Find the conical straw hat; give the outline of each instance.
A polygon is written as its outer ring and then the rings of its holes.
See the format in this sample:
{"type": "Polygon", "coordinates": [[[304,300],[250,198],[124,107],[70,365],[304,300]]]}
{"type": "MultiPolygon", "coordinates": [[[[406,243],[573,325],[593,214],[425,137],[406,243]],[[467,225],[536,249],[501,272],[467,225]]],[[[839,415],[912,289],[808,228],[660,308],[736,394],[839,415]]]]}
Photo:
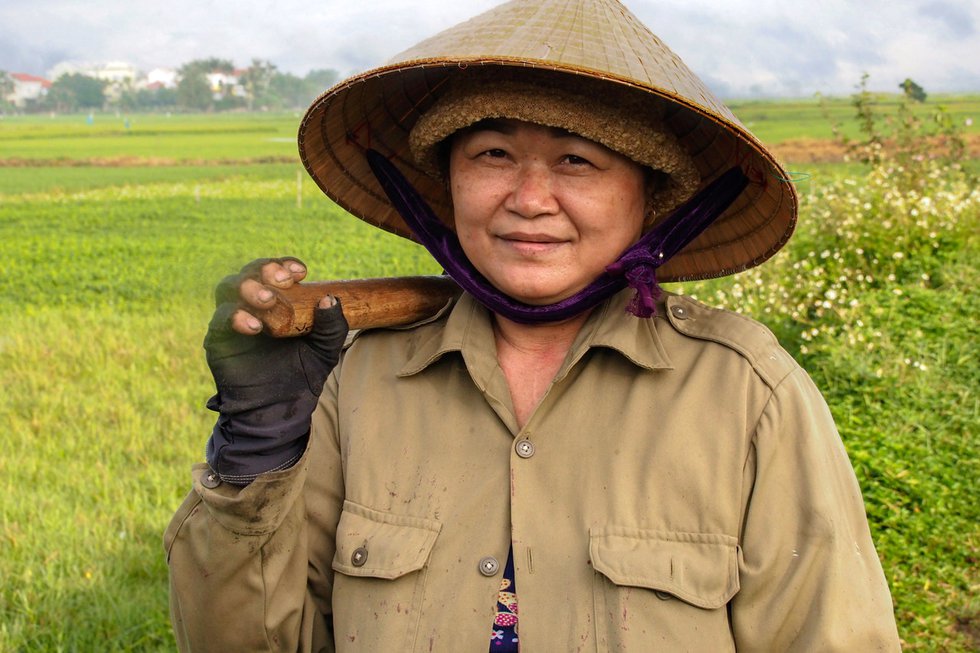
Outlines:
{"type": "Polygon", "coordinates": [[[664,120],[691,154],[705,185],[733,166],[740,166],[752,182],[736,201],[703,233],[658,270],[659,281],[702,279],[735,273],[759,264],[777,252],[791,235],[796,220],[797,200],[794,188],[773,156],[664,44],[617,0],[514,0],[437,34],[393,58],[388,64],[345,80],[319,97],[304,116],[299,133],[299,153],[310,175],[330,198],[358,218],[409,239],[413,235],[384,195],[365,160],[365,148],[374,148],[390,158],[447,224],[452,224],[450,197],[444,184],[427,175],[413,160],[408,141],[409,131],[454,75],[463,75],[474,66],[530,67],[595,80],[596,84],[617,84],[666,105],[664,120]]]}

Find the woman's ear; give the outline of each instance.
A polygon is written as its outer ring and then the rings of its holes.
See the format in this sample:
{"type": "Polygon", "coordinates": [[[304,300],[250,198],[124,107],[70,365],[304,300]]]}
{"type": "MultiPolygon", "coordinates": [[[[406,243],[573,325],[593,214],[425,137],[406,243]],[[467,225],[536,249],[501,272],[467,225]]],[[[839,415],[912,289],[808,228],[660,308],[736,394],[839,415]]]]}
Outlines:
{"type": "Polygon", "coordinates": [[[663,191],[668,181],[668,175],[661,171],[646,167],[645,169],[645,196],[646,200],[644,214],[643,230],[645,231],[651,228],[658,220],[661,216],[658,215],[656,208],[659,203],[656,200],[657,195],[663,191]]]}

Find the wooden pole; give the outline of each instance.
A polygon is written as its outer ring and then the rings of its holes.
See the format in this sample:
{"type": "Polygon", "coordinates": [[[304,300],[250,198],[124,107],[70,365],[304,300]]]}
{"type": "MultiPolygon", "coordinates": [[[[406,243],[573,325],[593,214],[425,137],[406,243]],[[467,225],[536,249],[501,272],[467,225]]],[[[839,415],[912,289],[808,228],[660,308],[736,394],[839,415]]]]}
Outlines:
{"type": "Polygon", "coordinates": [[[274,307],[258,314],[265,326],[265,332],[276,337],[288,337],[306,334],[312,329],[315,309],[320,299],[329,294],[339,299],[351,329],[380,328],[406,325],[433,316],[462,292],[448,276],[414,276],[410,277],[380,278],[300,283],[289,289],[277,291],[277,302],[274,307]]]}

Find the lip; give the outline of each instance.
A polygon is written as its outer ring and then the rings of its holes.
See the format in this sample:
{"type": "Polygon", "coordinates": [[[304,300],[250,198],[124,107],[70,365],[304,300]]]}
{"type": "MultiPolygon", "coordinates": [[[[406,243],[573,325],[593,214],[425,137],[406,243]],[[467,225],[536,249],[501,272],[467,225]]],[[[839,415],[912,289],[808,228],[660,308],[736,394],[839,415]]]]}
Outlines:
{"type": "Polygon", "coordinates": [[[499,234],[498,238],[507,241],[518,243],[549,244],[556,244],[565,242],[565,239],[547,234],[540,234],[520,232],[506,232],[508,233],[499,234]]]}
{"type": "Polygon", "coordinates": [[[543,234],[509,233],[498,236],[499,240],[508,248],[520,256],[537,258],[558,250],[566,244],[566,240],[543,234]]]}

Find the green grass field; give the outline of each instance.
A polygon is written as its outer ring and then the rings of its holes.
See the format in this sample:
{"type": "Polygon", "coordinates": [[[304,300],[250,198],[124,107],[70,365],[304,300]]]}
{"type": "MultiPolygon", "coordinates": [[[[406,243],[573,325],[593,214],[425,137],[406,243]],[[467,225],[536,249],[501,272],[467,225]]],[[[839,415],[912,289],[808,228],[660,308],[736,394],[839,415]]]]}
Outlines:
{"type": "MultiPolygon", "coordinates": [[[[0,169],[0,448],[0,651],[172,651],[162,531],[189,486],[189,465],[199,460],[214,417],[202,406],[212,390],[200,343],[210,311],[210,289],[218,279],[254,257],[290,253],[306,260],[318,279],[438,272],[420,248],[351,219],[327,200],[301,175],[297,202],[296,115],[218,115],[203,116],[132,116],[127,130],[121,117],[4,118],[0,123],[0,158],[39,163],[0,169]],[[68,163],[121,157],[167,165],[79,166],[68,163]]],[[[975,497],[980,468],[974,439],[980,425],[977,301],[980,197],[973,178],[946,171],[923,176],[912,189],[853,165],[815,166],[800,187],[803,202],[799,232],[787,249],[764,267],[732,278],[683,288],[710,302],[726,304],[766,321],[810,372],[829,400],[865,493],[871,525],[894,597],[906,651],[978,651],[980,622],[980,504],[975,497]]],[[[735,111],[766,141],[824,134],[819,112],[805,112],[795,103],[735,103],[735,111]]],[[[965,118],[980,114],[980,98],[948,99],[965,118]]],[[[846,101],[835,108],[846,117],[846,101]]]]}
{"type": "MultiPolygon", "coordinates": [[[[742,122],[765,143],[775,144],[790,139],[830,139],[833,135],[832,125],[839,124],[844,135],[853,139],[859,135],[859,125],[853,120],[854,108],[849,99],[835,98],[809,98],[788,101],[755,100],[734,101],[728,105],[742,122]]],[[[949,96],[940,95],[929,97],[926,103],[914,106],[916,113],[926,115],[941,107],[946,110],[953,120],[964,128],[965,133],[980,133],[980,95],[963,95],[949,96]]],[[[882,118],[895,115],[900,101],[897,96],[879,95],[874,100],[882,118]]]]}
{"type": "Polygon", "coordinates": [[[90,124],[87,115],[68,115],[49,118],[30,116],[6,116],[0,123],[0,158],[57,161],[114,157],[135,157],[146,160],[162,159],[180,162],[257,159],[274,157],[289,158],[296,155],[295,137],[300,115],[291,113],[187,115],[143,114],[131,116],[100,114],[94,116],[90,124]]]}

